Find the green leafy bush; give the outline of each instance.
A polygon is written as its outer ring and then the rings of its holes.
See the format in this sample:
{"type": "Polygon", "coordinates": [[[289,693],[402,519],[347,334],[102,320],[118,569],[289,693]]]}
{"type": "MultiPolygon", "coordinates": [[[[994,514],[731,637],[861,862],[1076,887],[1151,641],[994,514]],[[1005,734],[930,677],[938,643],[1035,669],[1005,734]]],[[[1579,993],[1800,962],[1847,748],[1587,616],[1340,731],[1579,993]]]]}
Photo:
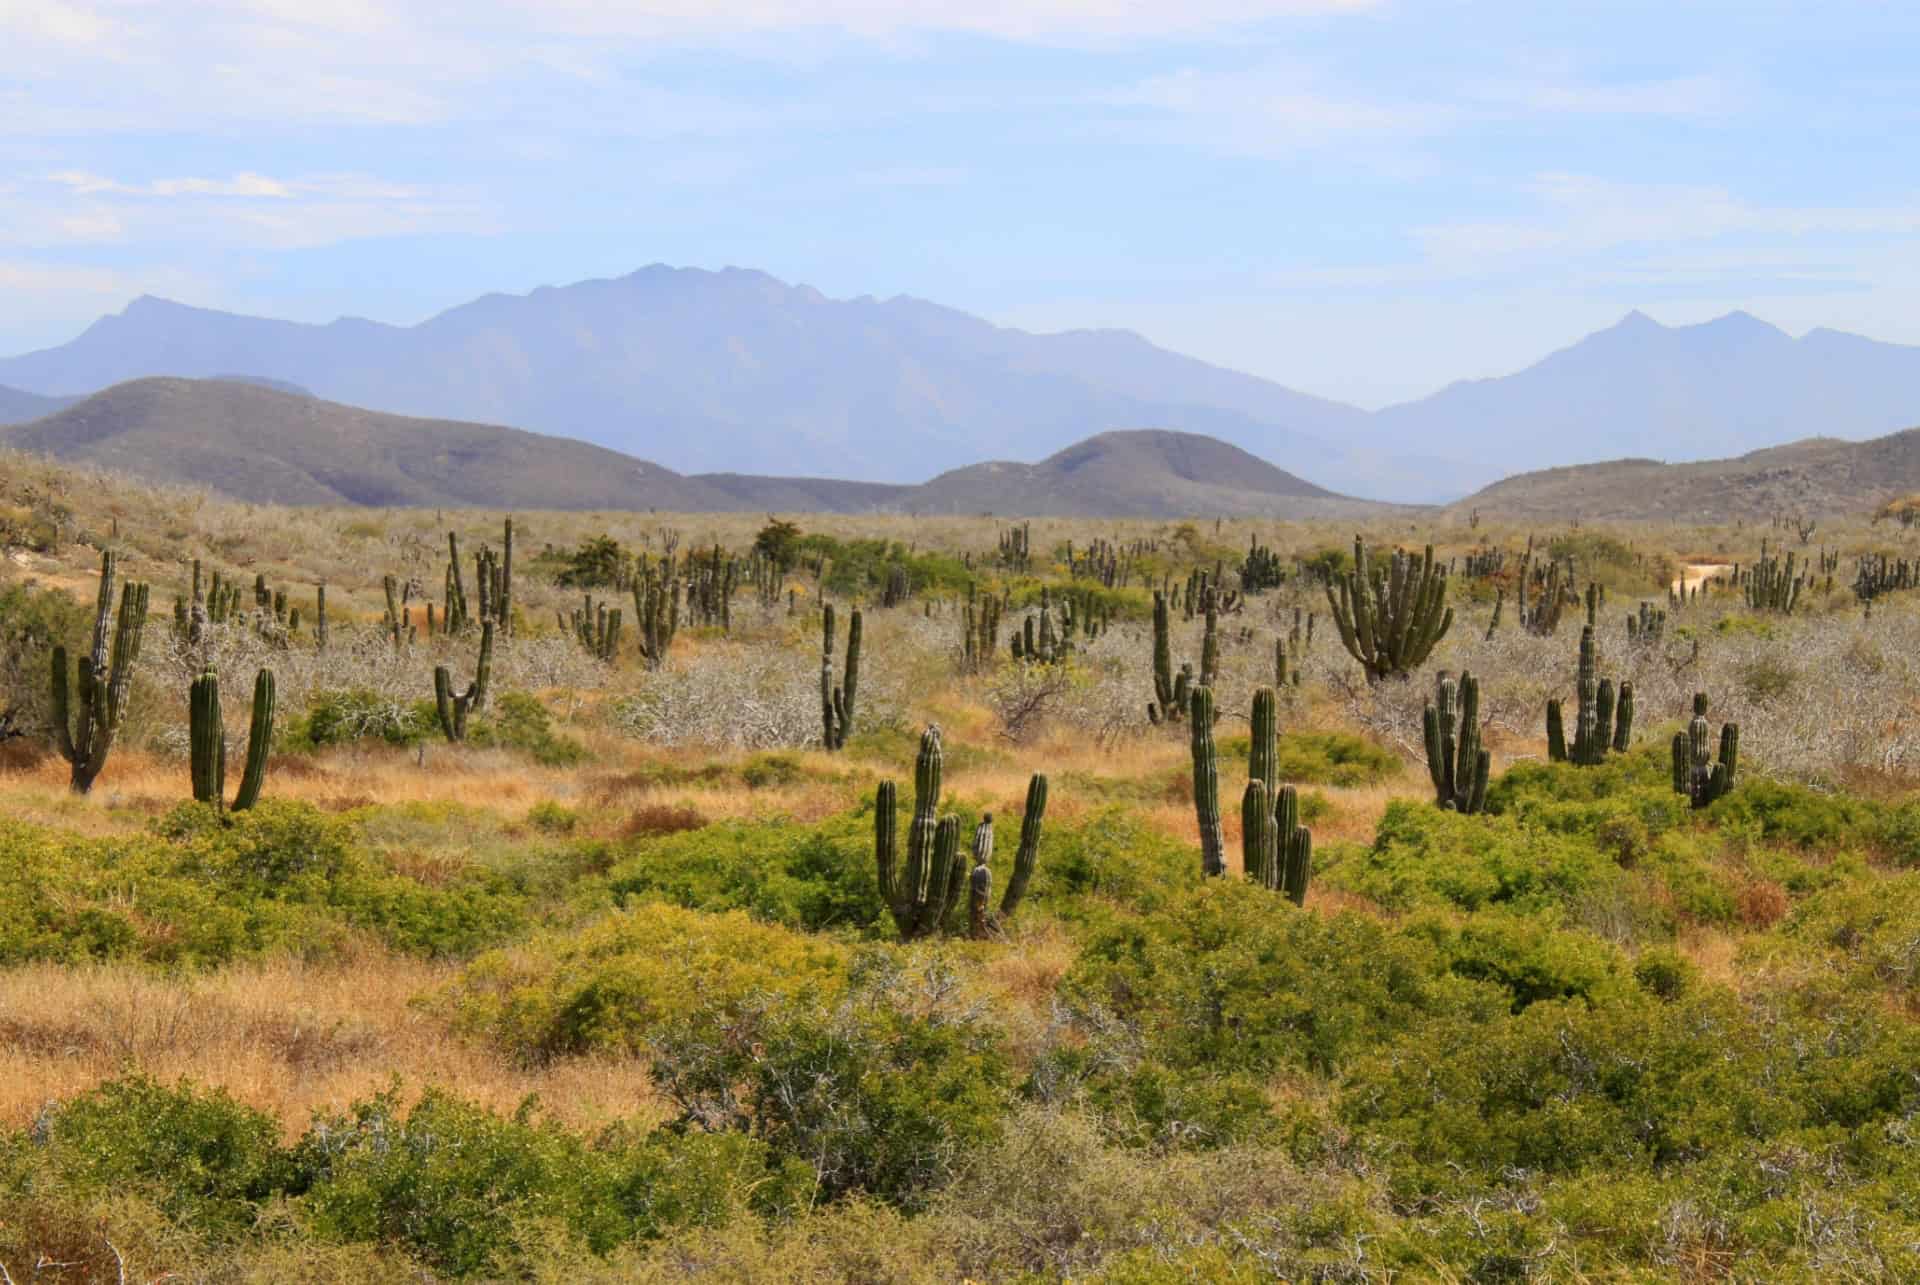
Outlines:
{"type": "Polygon", "coordinates": [[[912,1209],[953,1175],[968,1151],[997,1139],[1011,1101],[1010,1066],[1000,1033],[969,1011],[938,961],[910,970],[891,952],[875,952],[860,960],[839,1000],[799,997],[746,1008],[727,1026],[725,1038],[714,1040],[701,1020],[678,1024],[655,1041],[650,1067],[657,1087],[680,1108],[684,1126],[741,1131],[764,1143],[776,1163],[803,1162],[813,1168],[820,1193],[829,1199],[861,1192],[912,1209]]]}
{"type": "Polygon", "coordinates": [[[1617,887],[1624,878],[1618,864],[1589,841],[1524,826],[1510,817],[1463,815],[1408,801],[1396,801],[1386,808],[1372,848],[1342,853],[1343,859],[1329,864],[1323,876],[1329,882],[1396,909],[1443,902],[1468,910],[1501,903],[1526,908],[1562,907],[1617,887]]]}
{"type": "Polygon", "coordinates": [[[608,915],[582,929],[542,937],[474,959],[443,998],[461,1029],[478,1032],[530,1058],[591,1051],[640,1052],[659,1029],[670,1024],[712,1032],[735,1020],[745,1005],[814,994],[833,995],[839,991],[845,967],[845,950],[831,942],[752,920],[740,912],[712,914],[659,904],[642,904],[608,915]]]}
{"type": "Polygon", "coordinates": [[[1429,944],[1390,931],[1376,920],[1353,912],[1326,916],[1301,912],[1279,896],[1239,880],[1215,881],[1169,907],[1094,934],[1062,983],[1062,993],[1084,1013],[1110,1012],[1128,1022],[1150,1052],[1170,1067],[1269,1072],[1283,1067],[1331,1073],[1356,1055],[1437,1014],[1506,1007],[1504,995],[1448,975],[1445,960],[1429,944]]]}

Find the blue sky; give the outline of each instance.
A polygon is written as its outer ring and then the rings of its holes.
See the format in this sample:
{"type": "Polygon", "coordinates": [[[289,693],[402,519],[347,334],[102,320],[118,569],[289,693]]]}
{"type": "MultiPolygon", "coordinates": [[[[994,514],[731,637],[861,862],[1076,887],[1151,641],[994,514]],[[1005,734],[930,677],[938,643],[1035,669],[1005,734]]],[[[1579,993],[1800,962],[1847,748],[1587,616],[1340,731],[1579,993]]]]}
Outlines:
{"type": "Polygon", "coordinates": [[[849,0],[487,0],[426,4],[365,0],[0,0],[0,351],[55,344],[138,293],[309,321],[350,313],[406,324],[479,294],[623,273],[647,263],[757,267],[837,296],[915,294],[1030,329],[1123,325],[1175,349],[1366,406],[1416,396],[1446,381],[1510,371],[1638,307],[1672,324],[1744,307],[1797,333],[1820,324],[1920,344],[1919,5],[1880,3],[1523,3],[1434,0],[990,0],[945,4],[849,0]]]}

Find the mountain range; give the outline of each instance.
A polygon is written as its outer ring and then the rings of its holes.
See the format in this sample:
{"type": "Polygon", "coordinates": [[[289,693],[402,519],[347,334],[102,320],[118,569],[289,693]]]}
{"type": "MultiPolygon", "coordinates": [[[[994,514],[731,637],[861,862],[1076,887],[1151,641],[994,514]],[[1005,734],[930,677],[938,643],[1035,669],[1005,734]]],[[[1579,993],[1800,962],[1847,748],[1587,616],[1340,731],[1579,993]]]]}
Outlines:
{"type": "Polygon", "coordinates": [[[1408,502],[1449,501],[1515,472],[1639,455],[1681,461],[1733,456],[1815,435],[1862,439],[1920,423],[1920,349],[1822,329],[1797,338],[1742,312],[1693,326],[1666,327],[1638,312],[1512,375],[1453,384],[1425,398],[1370,413],[1165,350],[1126,330],[1024,333],[913,297],[834,299],[755,271],[678,269],[655,265],[620,278],[480,298],[409,327],[349,318],[318,326],[235,315],[144,296],[60,346],[0,361],[0,423],[57,410],[24,398],[71,398],[145,376],[241,377],[291,385],[336,402],[411,417],[500,424],[584,441],[691,473],[837,478],[902,486],[985,459],[1045,457],[1104,429],[1159,428],[1214,437],[1341,493],[1408,502]]]}
{"type": "Polygon", "coordinates": [[[348,406],[249,380],[146,378],[117,385],[32,422],[0,429],[0,445],[164,482],[201,486],[254,502],[303,505],[468,506],[487,508],[958,514],[1042,516],[1335,516],[1378,511],[1382,506],[1336,495],[1226,443],[1195,435],[1150,429],[1097,434],[1036,464],[991,461],[944,472],[919,486],[740,474],[688,475],[583,442],[483,424],[405,417],[348,406]]]}

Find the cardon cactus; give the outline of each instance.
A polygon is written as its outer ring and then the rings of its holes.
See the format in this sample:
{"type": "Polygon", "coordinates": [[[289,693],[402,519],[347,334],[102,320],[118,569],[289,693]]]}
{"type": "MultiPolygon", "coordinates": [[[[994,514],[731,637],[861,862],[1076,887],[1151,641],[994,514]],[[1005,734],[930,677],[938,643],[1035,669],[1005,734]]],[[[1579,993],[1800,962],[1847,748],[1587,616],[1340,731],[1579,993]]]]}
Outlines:
{"type": "Polygon", "coordinates": [[[455,690],[450,672],[446,666],[437,666],[434,672],[436,712],[444,736],[451,744],[465,740],[468,715],[484,709],[489,683],[496,624],[493,619],[482,621],[482,634],[475,679],[463,693],[455,690]]]}
{"type": "Polygon", "coordinates": [[[1424,661],[1451,626],[1454,612],[1446,604],[1447,576],[1435,561],[1431,545],[1418,560],[1397,549],[1384,569],[1370,564],[1363,538],[1355,536],[1354,569],[1338,578],[1338,594],[1330,581],[1325,589],[1344,647],[1361,664],[1370,683],[1392,676],[1405,678],[1424,661]]]}
{"type": "Polygon", "coordinates": [[[1214,701],[1211,689],[1203,685],[1192,689],[1189,710],[1191,729],[1192,785],[1201,847],[1203,874],[1210,877],[1225,874],[1224,841],[1219,810],[1217,756],[1213,735],[1214,701]]]}
{"type": "Polygon", "coordinates": [[[1014,869],[1003,894],[999,913],[1002,918],[1010,917],[1016,910],[1026,892],[1036,865],[1042,826],[1048,795],[1048,782],[1045,775],[1036,773],[1031,777],[1026,797],[1019,847],[1016,855],[1014,869]]]}
{"type": "MultiPolygon", "coordinates": [[[[190,767],[193,797],[198,802],[224,807],[225,740],[217,674],[209,668],[193,681],[190,688],[190,767]]],[[[242,780],[232,805],[234,812],[251,808],[258,800],[265,782],[275,708],[275,683],[272,671],[262,668],[256,675],[251,710],[246,761],[242,780]]]]}
{"type": "Polygon", "coordinates": [[[146,584],[129,582],[122,588],[116,620],[113,594],[117,558],[112,552],[104,553],[90,651],[72,665],[79,709],[72,709],[67,649],[59,645],[53,649],[51,665],[51,711],[57,747],[70,766],[70,790],[86,794],[103,767],[114,738],[122,723],[134,668],[139,658],[150,590],[146,584]]]}
{"type": "Polygon", "coordinates": [[[1730,792],[1735,783],[1738,755],[1739,727],[1733,723],[1723,724],[1719,738],[1717,759],[1713,754],[1711,730],[1706,718],[1708,699],[1705,693],[1696,693],[1693,702],[1693,715],[1687,731],[1675,734],[1672,743],[1672,771],[1674,791],[1690,798],[1692,808],[1703,808],[1730,792]]]}
{"type": "Polygon", "coordinates": [[[984,815],[976,827],[973,842],[974,863],[969,879],[969,934],[976,940],[985,940],[989,930],[989,904],[991,893],[992,877],[990,864],[994,846],[992,817],[990,813],[984,815]]]}
{"type": "Polygon", "coordinates": [[[1566,738],[1561,702],[1557,698],[1547,702],[1547,731],[1549,758],[1555,762],[1570,761],[1579,766],[1593,766],[1603,763],[1608,752],[1623,752],[1630,746],[1634,709],[1634,696],[1631,682],[1621,682],[1617,694],[1612,680],[1597,678],[1597,651],[1594,625],[1588,624],[1582,629],[1577,680],[1578,703],[1574,739],[1570,748],[1566,738]]]}
{"type": "Polygon", "coordinates": [[[893,782],[881,782],[876,796],[875,845],[879,889],[892,914],[902,941],[910,941],[936,933],[949,913],[966,878],[964,860],[958,850],[959,826],[958,819],[937,817],[943,759],[939,728],[931,725],[924,731],[916,763],[914,812],[909,826],[907,863],[903,873],[898,866],[895,825],[896,791],[893,782]]]}
{"type": "Polygon", "coordinates": [[[1273,891],[1283,892],[1297,905],[1304,904],[1311,862],[1311,832],[1298,823],[1298,801],[1294,788],[1278,785],[1277,693],[1270,687],[1260,687],[1254,692],[1249,760],[1249,780],[1242,799],[1243,870],[1249,880],[1273,891]]]}
{"type": "Polygon", "coordinates": [[[843,681],[837,688],[833,683],[834,609],[830,603],[823,606],[823,645],[820,686],[823,720],[823,744],[828,751],[837,751],[843,748],[853,722],[862,638],[862,616],[858,607],[852,610],[849,617],[843,681]]]}
{"type": "MultiPolygon", "coordinates": [[[[1188,711],[1196,680],[1191,663],[1182,664],[1176,675],[1172,666],[1170,608],[1164,593],[1156,591],[1153,618],[1154,637],[1152,661],[1156,700],[1148,706],[1149,720],[1155,724],[1180,722],[1188,711]]],[[[1217,610],[1211,607],[1205,612],[1201,667],[1197,682],[1202,686],[1210,686],[1217,669],[1219,651],[1217,610]]]]}
{"type": "Polygon", "coordinates": [[[1481,747],[1478,713],[1478,682],[1469,672],[1463,672],[1457,684],[1443,673],[1436,682],[1435,699],[1425,706],[1423,721],[1425,753],[1438,804],[1443,809],[1472,814],[1484,811],[1491,755],[1481,747]]]}

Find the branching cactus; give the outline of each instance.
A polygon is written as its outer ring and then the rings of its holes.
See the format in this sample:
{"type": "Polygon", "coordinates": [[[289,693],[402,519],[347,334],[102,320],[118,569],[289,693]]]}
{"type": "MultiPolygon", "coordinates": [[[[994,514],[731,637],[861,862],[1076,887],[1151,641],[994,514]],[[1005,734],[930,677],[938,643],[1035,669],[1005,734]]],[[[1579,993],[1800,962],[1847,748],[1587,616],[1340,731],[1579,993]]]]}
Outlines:
{"type": "Polygon", "coordinates": [[[1243,868],[1248,879],[1268,889],[1284,893],[1297,905],[1304,904],[1311,862],[1311,832],[1298,823],[1298,801],[1294,788],[1278,784],[1278,697],[1273,688],[1260,687],[1253,696],[1249,758],[1249,780],[1242,799],[1243,868]]]}
{"type": "Polygon", "coordinates": [[[644,664],[648,669],[657,670],[663,665],[677,629],[681,602],[680,582],[674,579],[670,585],[648,576],[644,582],[636,581],[633,590],[636,614],[640,627],[639,647],[644,664]]]}
{"type": "Polygon", "coordinates": [[[967,874],[959,846],[959,823],[955,817],[937,817],[943,758],[939,728],[931,725],[924,731],[916,763],[914,812],[909,825],[907,861],[903,872],[897,862],[896,791],[893,782],[882,782],[877,790],[875,816],[875,843],[878,883],[902,941],[911,941],[935,934],[951,910],[967,874]]]}
{"type": "MultiPolygon", "coordinates": [[[[1156,700],[1148,706],[1149,719],[1154,724],[1179,722],[1189,709],[1196,680],[1191,663],[1183,663],[1176,675],[1172,665],[1170,609],[1164,593],[1156,591],[1153,618],[1154,639],[1153,654],[1153,670],[1156,700]]],[[[1218,664],[1217,610],[1210,607],[1205,614],[1205,626],[1202,643],[1202,666],[1196,685],[1210,687],[1218,664]]]]}
{"type": "Polygon", "coordinates": [[[1426,704],[1423,721],[1425,752],[1438,804],[1442,809],[1471,814],[1484,812],[1491,756],[1481,745],[1478,712],[1478,682],[1470,673],[1462,672],[1458,684],[1444,674],[1437,680],[1434,700],[1426,704]]]}
{"type": "MultiPolygon", "coordinates": [[[[190,686],[190,766],[193,797],[197,801],[223,809],[226,750],[217,674],[208,668],[190,686]]],[[[262,668],[256,674],[251,711],[246,761],[240,786],[231,807],[235,812],[251,808],[258,800],[264,786],[275,711],[275,683],[272,671],[262,668]]]]}
{"type": "Polygon", "coordinates": [[[1694,695],[1692,717],[1687,731],[1675,734],[1672,743],[1672,771],[1674,791],[1690,798],[1692,808],[1703,808],[1729,793],[1735,784],[1738,755],[1739,727],[1733,723],[1723,724],[1718,741],[1718,755],[1714,758],[1710,725],[1707,721],[1708,699],[1704,692],[1694,695]]]}
{"type": "Polygon", "coordinates": [[[1547,702],[1548,757],[1555,762],[1570,761],[1579,766],[1593,766],[1603,763],[1608,752],[1624,752],[1630,746],[1635,698],[1631,682],[1620,683],[1617,696],[1612,680],[1597,678],[1597,650],[1594,624],[1583,625],[1577,681],[1577,709],[1574,739],[1570,747],[1567,741],[1561,703],[1557,698],[1547,702]]]}
{"type": "Polygon", "coordinates": [[[1191,726],[1192,784],[1201,848],[1203,874],[1210,877],[1225,874],[1224,841],[1219,809],[1217,755],[1213,733],[1214,703],[1212,690],[1204,685],[1192,688],[1189,710],[1191,726]]]}
{"type": "Polygon", "coordinates": [[[436,712],[443,734],[450,743],[465,741],[469,714],[480,712],[484,708],[488,691],[496,624],[494,620],[484,620],[482,626],[482,636],[474,680],[463,693],[455,690],[451,674],[447,666],[437,666],[434,673],[436,712]]]}
{"type": "Polygon", "coordinates": [[[1447,580],[1444,569],[1435,563],[1431,545],[1418,560],[1397,549],[1385,568],[1370,565],[1363,538],[1355,536],[1354,569],[1338,578],[1338,595],[1332,582],[1325,589],[1344,647],[1362,665],[1370,684],[1390,676],[1405,678],[1424,661],[1451,626],[1454,612],[1446,604],[1447,580]]]}
{"type": "Polygon", "coordinates": [[[72,709],[67,649],[57,645],[52,653],[51,697],[57,747],[70,765],[70,788],[77,793],[87,793],[103,767],[113,740],[123,721],[133,670],[138,660],[148,606],[149,589],[146,584],[129,582],[122,588],[116,620],[113,595],[117,558],[112,552],[104,553],[90,653],[75,660],[73,670],[79,709],[72,709]]]}
{"type": "Polygon", "coordinates": [[[862,638],[862,616],[858,607],[852,610],[849,617],[843,682],[838,687],[833,684],[833,658],[835,619],[833,606],[829,603],[823,606],[823,647],[820,686],[823,717],[823,744],[828,751],[838,751],[844,747],[853,722],[862,638]]]}

